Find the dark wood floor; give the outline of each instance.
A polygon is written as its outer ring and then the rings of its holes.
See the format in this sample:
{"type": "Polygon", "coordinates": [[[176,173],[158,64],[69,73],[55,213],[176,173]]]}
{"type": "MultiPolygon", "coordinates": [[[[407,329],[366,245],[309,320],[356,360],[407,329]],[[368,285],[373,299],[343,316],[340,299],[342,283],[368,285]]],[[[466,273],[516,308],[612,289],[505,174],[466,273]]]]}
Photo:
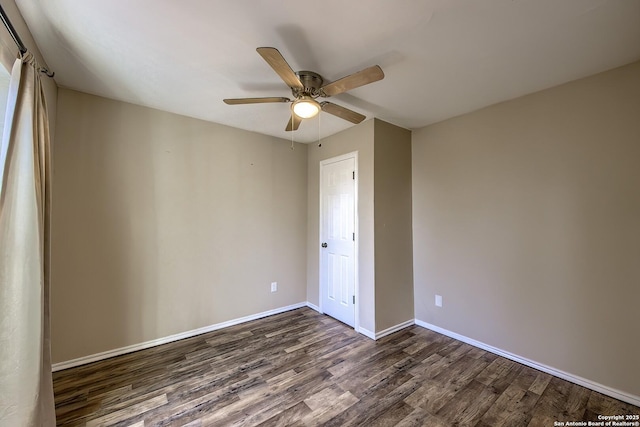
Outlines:
{"type": "Polygon", "coordinates": [[[640,408],[616,400],[417,326],[410,327],[375,342],[354,332],[351,328],[307,308],[303,308],[173,343],[55,373],[54,382],[58,426],[283,426],[287,425],[306,426],[484,426],[553,426],[555,421],[596,420],[598,414],[615,415],[640,414],[640,408]]]}

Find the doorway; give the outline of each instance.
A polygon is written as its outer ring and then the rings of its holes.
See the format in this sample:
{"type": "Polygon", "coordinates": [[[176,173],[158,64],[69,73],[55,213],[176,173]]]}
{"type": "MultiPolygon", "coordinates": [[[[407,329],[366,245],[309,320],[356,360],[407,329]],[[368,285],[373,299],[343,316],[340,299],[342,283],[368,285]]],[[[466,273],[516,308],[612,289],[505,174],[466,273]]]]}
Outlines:
{"type": "Polygon", "coordinates": [[[319,270],[320,284],[320,311],[356,328],[356,316],[357,238],[357,152],[320,161],[320,266],[319,270]]]}

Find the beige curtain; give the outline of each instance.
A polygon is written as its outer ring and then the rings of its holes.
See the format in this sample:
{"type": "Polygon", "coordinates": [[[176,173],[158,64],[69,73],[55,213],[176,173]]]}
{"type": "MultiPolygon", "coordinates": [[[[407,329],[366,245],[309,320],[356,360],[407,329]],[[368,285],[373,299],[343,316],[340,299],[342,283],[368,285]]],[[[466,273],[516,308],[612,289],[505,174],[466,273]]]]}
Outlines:
{"type": "Polygon", "coordinates": [[[0,148],[0,426],[20,427],[25,426],[55,426],[55,417],[51,371],[49,317],[49,251],[51,182],[49,130],[45,99],[38,66],[31,54],[27,53],[15,62],[12,72],[2,142],[0,148]]]}

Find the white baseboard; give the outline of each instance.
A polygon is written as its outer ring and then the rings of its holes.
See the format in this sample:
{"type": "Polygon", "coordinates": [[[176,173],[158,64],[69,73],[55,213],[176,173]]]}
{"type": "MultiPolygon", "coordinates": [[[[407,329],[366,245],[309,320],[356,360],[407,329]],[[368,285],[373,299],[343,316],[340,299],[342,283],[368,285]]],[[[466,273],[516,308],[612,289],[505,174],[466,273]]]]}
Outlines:
{"type": "Polygon", "coordinates": [[[306,304],[306,306],[315,311],[322,314],[322,312],[319,307],[314,304],[311,303],[307,301],[306,304]]]}
{"type": "Polygon", "coordinates": [[[375,333],[367,329],[362,327],[359,327],[355,330],[359,333],[373,340],[376,340],[375,333]]]}
{"type": "Polygon", "coordinates": [[[442,334],[471,345],[522,364],[579,385],[589,389],[609,396],[640,407],[640,396],[636,396],[595,382],[575,375],[531,360],[473,339],[417,319],[415,319],[415,324],[438,333],[442,334]]]}
{"type": "MultiPolygon", "coordinates": [[[[393,333],[406,327],[410,326],[414,324],[414,319],[412,319],[377,333],[372,332],[365,328],[357,326],[355,329],[357,332],[373,340],[376,340],[393,333]]],[[[306,306],[314,310],[319,313],[323,314],[319,307],[307,301],[306,306]]]]}
{"type": "Polygon", "coordinates": [[[411,319],[406,321],[386,329],[382,331],[377,332],[374,339],[377,340],[381,338],[396,332],[405,328],[411,326],[415,324],[415,319],[411,319]]]}
{"type": "Polygon", "coordinates": [[[362,334],[373,340],[377,340],[407,327],[411,326],[415,324],[415,319],[411,319],[406,321],[399,324],[393,326],[382,331],[376,332],[375,333],[365,328],[360,327],[356,331],[362,334]]]}
{"type": "Polygon", "coordinates": [[[299,303],[235,319],[204,327],[165,337],[99,353],[90,355],[67,361],[56,363],[52,365],[52,371],[54,372],[86,364],[144,349],[172,342],[235,325],[277,314],[307,306],[306,302],[299,303]]]}

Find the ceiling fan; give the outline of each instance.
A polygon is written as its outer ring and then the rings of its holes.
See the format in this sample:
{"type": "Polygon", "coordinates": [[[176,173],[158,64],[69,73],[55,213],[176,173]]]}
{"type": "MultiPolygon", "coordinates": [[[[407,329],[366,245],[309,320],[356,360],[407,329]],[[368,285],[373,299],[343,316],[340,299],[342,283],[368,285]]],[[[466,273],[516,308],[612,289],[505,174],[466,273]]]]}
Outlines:
{"type": "Polygon", "coordinates": [[[293,113],[286,127],[286,131],[293,131],[297,130],[302,120],[313,117],[318,114],[320,110],[356,124],[365,119],[364,115],[328,101],[319,102],[315,100],[320,97],[324,98],[339,94],[358,87],[383,79],[385,75],[379,66],[375,65],[327,84],[319,74],[309,71],[302,71],[294,72],[279,51],[272,47],[258,47],[257,51],[287,85],[291,89],[294,99],[283,97],[239,98],[222,100],[227,104],[231,105],[265,103],[287,103],[292,102],[291,108],[293,113]]]}

